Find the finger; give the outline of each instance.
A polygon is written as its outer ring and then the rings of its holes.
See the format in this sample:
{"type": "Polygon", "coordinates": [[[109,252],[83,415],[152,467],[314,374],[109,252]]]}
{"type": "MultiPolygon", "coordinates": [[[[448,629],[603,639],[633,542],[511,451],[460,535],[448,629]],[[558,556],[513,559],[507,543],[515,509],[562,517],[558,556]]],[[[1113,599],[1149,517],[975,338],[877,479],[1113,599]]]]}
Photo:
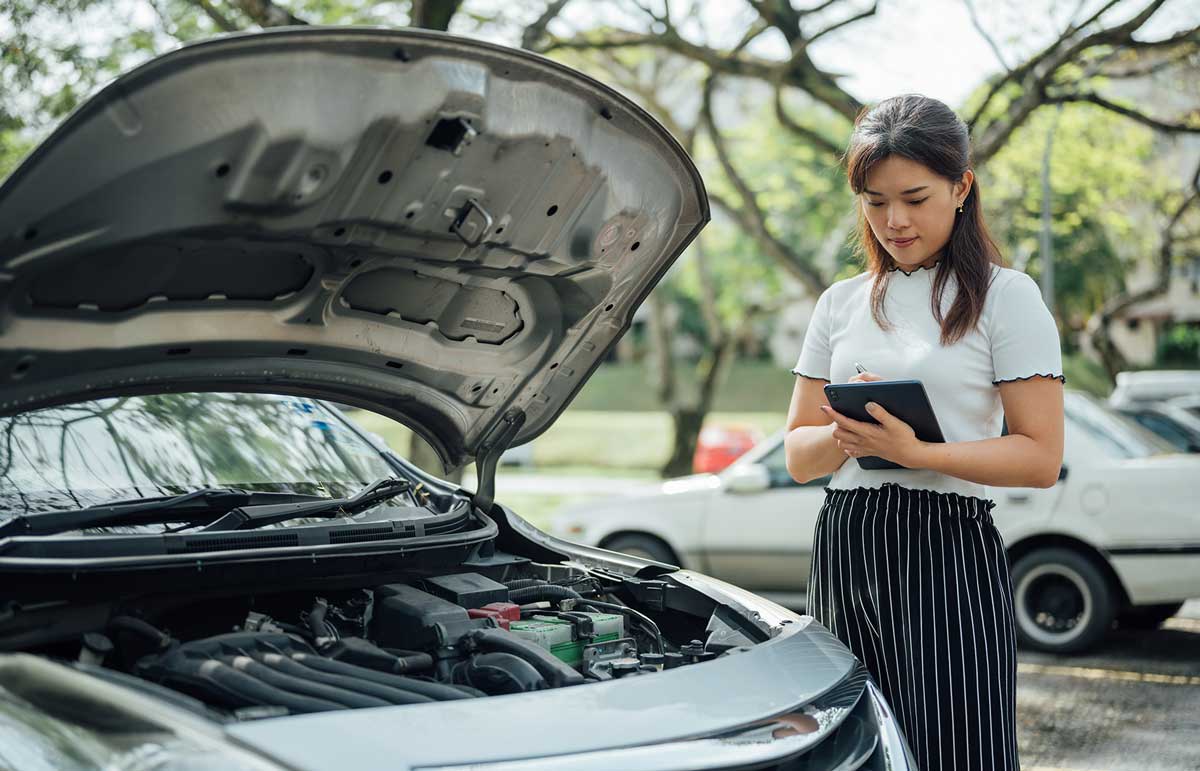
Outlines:
{"type": "Polygon", "coordinates": [[[892,415],[882,406],[874,402],[867,402],[866,409],[871,416],[877,420],[883,425],[887,425],[892,421],[897,419],[892,415]]]}
{"type": "Polygon", "coordinates": [[[863,380],[871,382],[876,381],[882,381],[885,379],[880,376],[873,373],[862,373],[863,380]]]}
{"type": "Polygon", "coordinates": [[[850,418],[837,412],[830,407],[823,405],[819,408],[840,426],[845,429],[859,434],[863,434],[873,428],[878,428],[867,423],[850,418]]]}

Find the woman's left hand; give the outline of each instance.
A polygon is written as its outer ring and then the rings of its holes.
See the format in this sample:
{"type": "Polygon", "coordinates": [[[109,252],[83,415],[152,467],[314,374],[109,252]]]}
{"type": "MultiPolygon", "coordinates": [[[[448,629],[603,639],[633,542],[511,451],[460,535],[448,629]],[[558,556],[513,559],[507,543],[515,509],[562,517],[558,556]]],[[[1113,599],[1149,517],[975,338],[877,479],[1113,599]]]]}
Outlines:
{"type": "Polygon", "coordinates": [[[882,406],[870,401],[866,406],[869,413],[879,421],[878,425],[853,419],[842,414],[825,405],[820,407],[837,425],[832,435],[846,455],[853,458],[872,456],[879,457],[909,468],[918,468],[916,459],[923,443],[916,437],[915,432],[909,425],[889,413],[882,406]]]}

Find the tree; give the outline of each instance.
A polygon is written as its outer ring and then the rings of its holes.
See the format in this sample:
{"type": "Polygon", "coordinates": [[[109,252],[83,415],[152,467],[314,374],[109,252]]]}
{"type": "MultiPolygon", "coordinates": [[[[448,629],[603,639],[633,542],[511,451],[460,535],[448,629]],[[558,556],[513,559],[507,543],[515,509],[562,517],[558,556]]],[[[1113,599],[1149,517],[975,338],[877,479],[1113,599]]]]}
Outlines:
{"type": "MultiPolygon", "coordinates": [[[[700,116],[715,149],[720,168],[734,191],[733,197],[714,196],[714,201],[815,296],[833,277],[812,259],[821,249],[796,249],[792,240],[784,237],[755,178],[741,167],[741,159],[730,150],[709,106],[719,80],[756,81],[771,88],[777,125],[814,149],[836,158],[845,142],[850,122],[864,105],[837,83],[837,77],[811,57],[812,43],[873,15],[877,8],[848,0],[827,0],[802,9],[785,0],[746,0],[752,12],[737,35],[721,29],[719,37],[737,42],[723,47],[706,30],[694,1],[675,14],[666,0],[653,6],[632,1],[622,5],[641,15],[648,30],[613,27],[578,30],[569,35],[548,36],[539,49],[547,52],[647,50],[696,62],[708,72],[700,116]],[[788,55],[771,59],[750,51],[751,43],[770,32],[788,42],[788,55]],[[799,96],[805,101],[804,119],[797,118],[789,103],[799,96]]],[[[1154,115],[1104,92],[1108,80],[1138,77],[1173,69],[1196,71],[1200,64],[1200,21],[1193,17],[1188,27],[1165,37],[1148,38],[1142,32],[1161,10],[1166,0],[1107,0],[1086,14],[1081,2],[1048,43],[1010,67],[984,24],[980,22],[969,0],[965,0],[980,32],[996,53],[1003,69],[961,109],[974,139],[975,166],[984,168],[1045,105],[1086,104],[1165,134],[1200,133],[1200,109],[1194,107],[1182,116],[1154,115]]]]}
{"type": "Polygon", "coordinates": [[[981,174],[981,189],[989,226],[1014,263],[1036,277],[1043,268],[1037,246],[1040,229],[1041,188],[1032,182],[1038,177],[1048,130],[1053,124],[1055,138],[1052,146],[1051,183],[1052,234],[1056,276],[1054,304],[1065,329],[1081,333],[1087,321],[1109,298],[1125,289],[1125,276],[1139,257],[1158,246],[1157,227],[1144,227],[1168,194],[1168,175],[1154,164],[1155,131],[1089,104],[1066,105],[1060,114],[1046,110],[1032,117],[989,162],[981,174]]]}
{"type": "MultiPolygon", "coordinates": [[[[836,167],[853,119],[864,106],[814,54],[813,43],[844,31],[874,14],[878,5],[861,0],[818,0],[801,9],[790,0],[747,0],[737,29],[707,30],[703,0],[609,0],[591,5],[583,27],[561,16],[567,0],[550,0],[532,9],[483,12],[463,0],[416,0],[410,5],[366,5],[338,0],[144,0],[159,19],[109,51],[94,52],[45,34],[24,33],[5,46],[0,76],[15,74],[37,95],[36,104],[0,94],[0,119],[21,115],[21,127],[38,129],[67,110],[87,89],[64,89],[62,70],[77,69],[93,82],[164,45],[224,30],[297,22],[458,25],[564,59],[623,87],[667,124],[701,159],[715,206],[765,255],[814,295],[851,269],[844,239],[853,221],[841,207],[842,184],[819,189],[816,169],[836,167]],[[722,125],[719,100],[749,86],[763,92],[769,113],[749,127],[722,125]],[[672,71],[692,86],[695,97],[683,105],[669,95],[672,71]],[[773,38],[787,42],[783,53],[771,56],[759,42],[773,38]]],[[[1045,43],[1010,65],[969,0],[964,0],[981,34],[996,52],[1002,68],[960,110],[974,135],[976,166],[983,169],[1042,115],[1045,105],[1080,105],[1163,134],[1200,133],[1200,111],[1193,106],[1182,115],[1150,112],[1105,90],[1108,81],[1176,70],[1196,71],[1200,57],[1200,19],[1166,36],[1151,37],[1144,30],[1161,15],[1166,0],[1103,0],[1093,7],[1082,1],[1061,21],[1045,43]]],[[[19,30],[40,28],[26,20],[62,20],[118,8],[116,0],[8,0],[10,22],[19,30]]],[[[699,428],[704,400],[682,405],[672,373],[660,368],[660,395],[676,419],[677,439],[668,469],[678,469],[699,428]]],[[[703,336],[707,346],[697,373],[700,395],[713,392],[730,349],[723,341],[734,326],[709,308],[703,317],[722,321],[703,336]]],[[[1108,226],[1102,211],[1090,219],[1074,219],[1055,232],[1068,253],[1085,233],[1110,267],[1122,263],[1095,225],[1108,226]]],[[[1068,317],[1114,287],[1068,270],[1063,281],[1068,317]]],[[[706,307],[732,288],[713,280],[713,292],[700,291],[716,259],[698,256],[692,299],[706,307]]],[[[1027,237],[1027,223],[1019,217],[1006,225],[1018,244],[1027,237]]],[[[1175,251],[1183,241],[1177,234],[1162,243],[1175,251]]]]}

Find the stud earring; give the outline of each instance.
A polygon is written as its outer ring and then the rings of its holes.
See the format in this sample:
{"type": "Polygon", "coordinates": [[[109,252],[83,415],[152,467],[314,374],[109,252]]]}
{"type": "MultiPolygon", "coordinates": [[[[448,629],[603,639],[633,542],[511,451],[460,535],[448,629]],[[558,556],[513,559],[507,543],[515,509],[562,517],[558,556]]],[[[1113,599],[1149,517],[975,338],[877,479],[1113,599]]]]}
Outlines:
{"type": "Polygon", "coordinates": [[[963,202],[960,202],[960,203],[957,208],[958,213],[963,213],[963,202]]]}

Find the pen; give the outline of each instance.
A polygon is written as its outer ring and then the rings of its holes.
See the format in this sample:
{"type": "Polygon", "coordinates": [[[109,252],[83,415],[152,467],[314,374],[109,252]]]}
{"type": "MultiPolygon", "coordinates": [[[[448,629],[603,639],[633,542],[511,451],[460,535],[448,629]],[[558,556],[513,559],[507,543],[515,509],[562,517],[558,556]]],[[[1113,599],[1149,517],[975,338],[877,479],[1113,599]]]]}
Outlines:
{"type": "Polygon", "coordinates": [[[857,371],[861,374],[867,372],[867,371],[862,365],[857,362],[854,362],[854,365],[857,371]]]}

